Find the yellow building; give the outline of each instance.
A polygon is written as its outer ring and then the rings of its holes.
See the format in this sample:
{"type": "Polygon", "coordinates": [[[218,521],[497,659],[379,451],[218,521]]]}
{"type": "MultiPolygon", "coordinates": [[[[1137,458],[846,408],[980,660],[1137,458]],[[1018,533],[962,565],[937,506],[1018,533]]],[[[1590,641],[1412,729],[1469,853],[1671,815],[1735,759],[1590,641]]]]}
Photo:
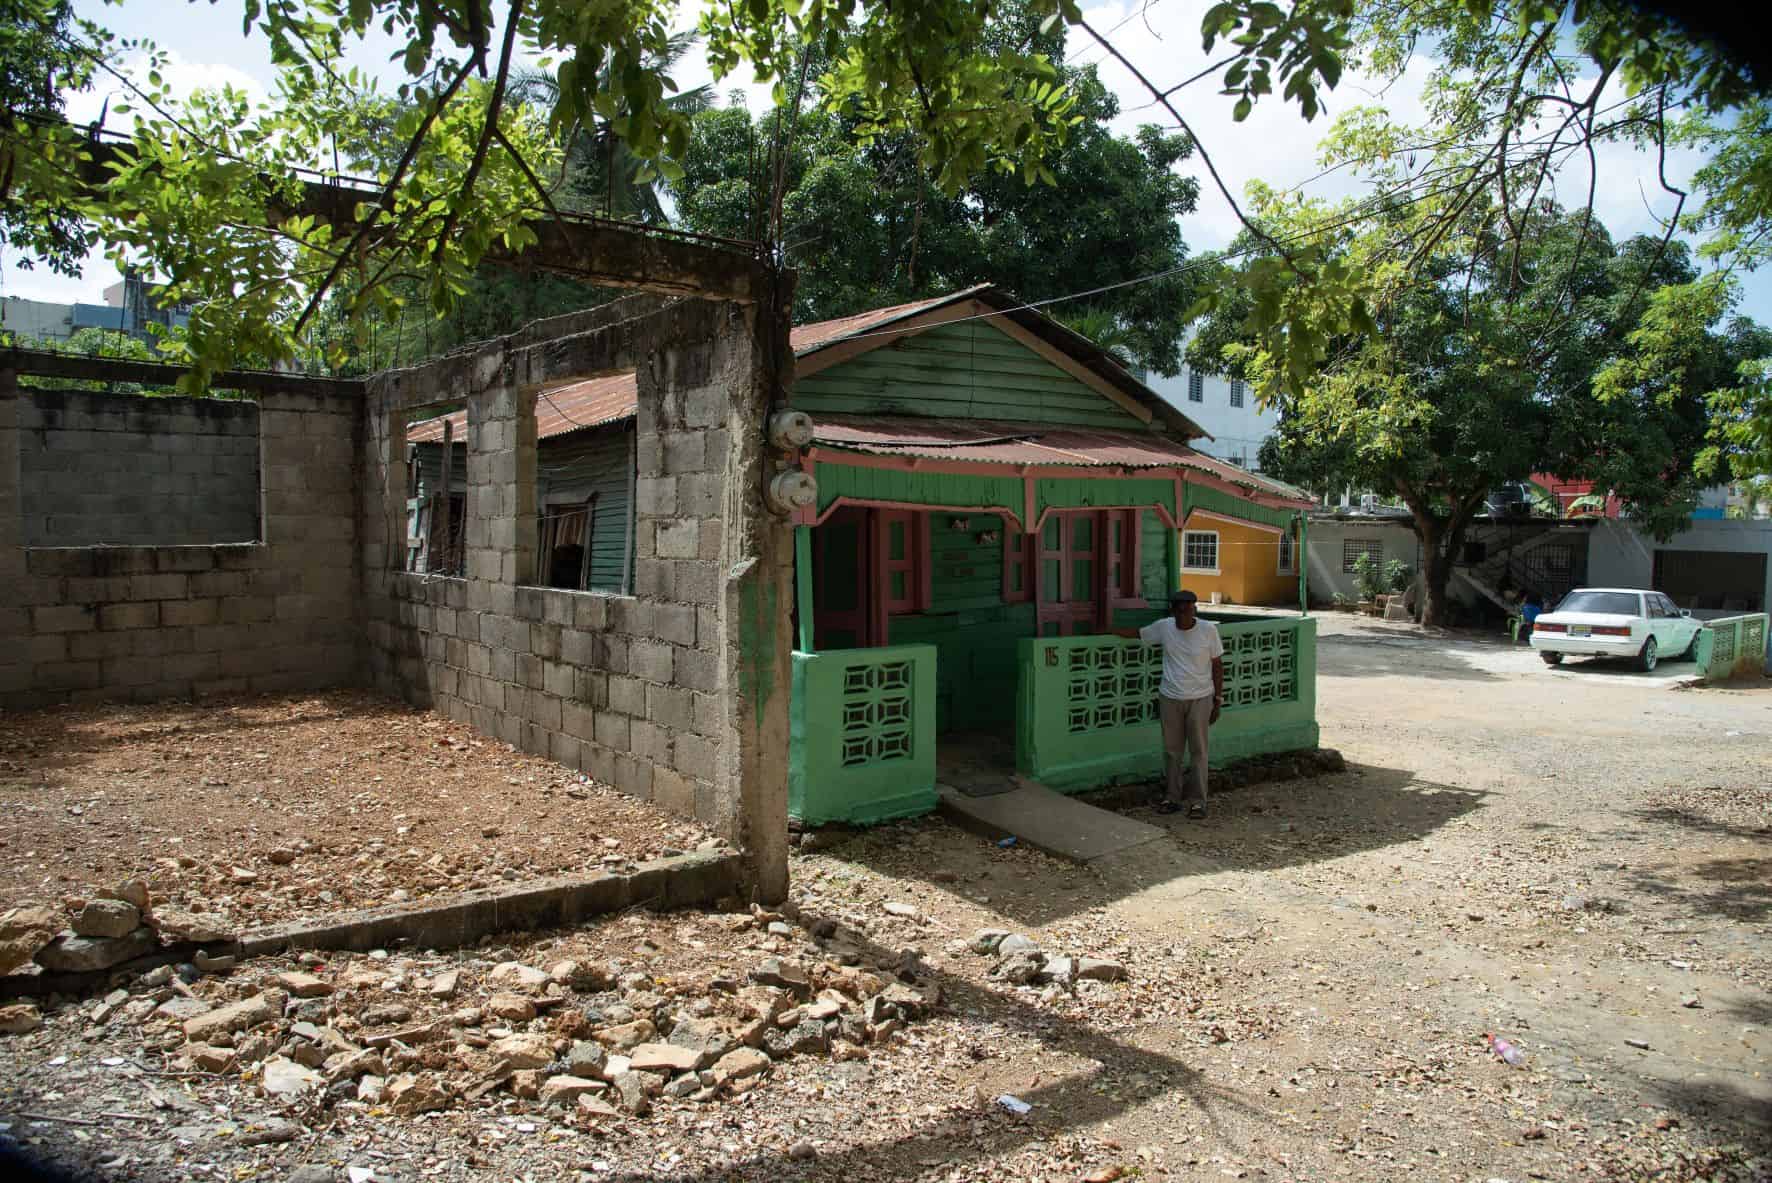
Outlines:
{"type": "Polygon", "coordinates": [[[1297,525],[1281,528],[1232,518],[1196,508],[1188,517],[1181,533],[1181,585],[1195,592],[1202,602],[1218,602],[1262,606],[1298,606],[1297,525]]]}

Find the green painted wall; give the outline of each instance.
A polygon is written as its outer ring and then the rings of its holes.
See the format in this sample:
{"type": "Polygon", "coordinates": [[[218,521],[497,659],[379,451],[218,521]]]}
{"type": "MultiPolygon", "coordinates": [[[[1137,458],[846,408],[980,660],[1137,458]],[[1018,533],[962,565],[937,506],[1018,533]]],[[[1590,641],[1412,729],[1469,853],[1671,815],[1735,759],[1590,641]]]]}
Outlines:
{"type": "Polygon", "coordinates": [[[793,393],[794,408],[818,414],[885,414],[1006,420],[1045,424],[1148,430],[1137,418],[985,321],[943,325],[897,341],[796,381],[793,393]]]}
{"type": "Polygon", "coordinates": [[[794,652],[789,751],[789,814],[811,825],[837,821],[865,824],[926,813],[935,807],[934,651],[922,645],[814,653],[794,652]]]}
{"type": "Polygon", "coordinates": [[[1016,649],[1019,639],[1033,635],[1035,612],[1031,603],[1005,604],[1002,598],[1002,573],[1006,532],[1002,520],[994,515],[934,512],[930,515],[931,611],[897,616],[890,619],[891,644],[928,644],[936,649],[937,732],[1007,727],[1012,721],[1017,672],[1016,649]],[[986,542],[979,536],[996,535],[986,542]]]}
{"type": "Polygon", "coordinates": [[[905,503],[911,505],[1001,507],[1020,517],[1023,511],[1024,487],[1020,478],[1006,474],[1002,477],[946,475],[933,473],[856,467],[821,461],[815,465],[819,510],[827,508],[840,497],[905,503]]]}
{"type": "MultiPolygon", "coordinates": [[[[1018,660],[1031,675],[1018,684],[1016,728],[1018,770],[1049,787],[1064,793],[1160,777],[1164,759],[1154,703],[1161,660],[1136,641],[1088,637],[1026,639],[1019,643],[1018,660]]],[[[1214,613],[1226,648],[1226,705],[1209,738],[1209,764],[1214,767],[1252,756],[1315,747],[1320,739],[1315,715],[1316,621],[1307,617],[1242,619],[1214,613]]]]}
{"type": "Polygon", "coordinates": [[[594,493],[597,499],[592,524],[590,589],[620,591],[631,537],[629,493],[629,432],[621,427],[576,432],[542,441],[537,452],[536,494],[538,511],[553,501],[580,502],[594,493]]]}

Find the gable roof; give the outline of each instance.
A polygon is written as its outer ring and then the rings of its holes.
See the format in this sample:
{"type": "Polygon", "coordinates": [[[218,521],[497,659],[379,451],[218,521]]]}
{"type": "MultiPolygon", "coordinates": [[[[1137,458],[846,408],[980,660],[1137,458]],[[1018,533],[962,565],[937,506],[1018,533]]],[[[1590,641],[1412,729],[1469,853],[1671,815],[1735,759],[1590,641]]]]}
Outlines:
{"type": "MultiPolygon", "coordinates": [[[[790,345],[803,371],[821,369],[934,325],[983,318],[1053,359],[1112,401],[1138,408],[1140,418],[1160,421],[1184,441],[1208,435],[1204,429],[1151,389],[1095,343],[991,284],[981,284],[944,295],[791,328],[790,345]]],[[[570,383],[538,392],[536,406],[538,440],[632,418],[637,412],[637,384],[633,371],[570,383]]],[[[407,442],[441,442],[445,420],[454,420],[456,439],[465,438],[465,411],[410,425],[407,442]]]]}

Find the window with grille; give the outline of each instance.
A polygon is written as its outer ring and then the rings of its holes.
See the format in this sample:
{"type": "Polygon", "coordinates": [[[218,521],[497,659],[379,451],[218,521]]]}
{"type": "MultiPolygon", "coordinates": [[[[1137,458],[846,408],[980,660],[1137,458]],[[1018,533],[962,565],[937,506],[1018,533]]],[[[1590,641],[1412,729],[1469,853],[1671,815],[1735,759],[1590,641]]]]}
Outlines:
{"type": "Polygon", "coordinates": [[[1540,548],[1539,553],[1542,557],[1543,568],[1549,575],[1568,576],[1573,571],[1574,557],[1573,547],[1567,544],[1551,544],[1540,548]]]}
{"type": "Polygon", "coordinates": [[[1229,406],[1240,408],[1244,406],[1245,385],[1242,380],[1233,379],[1230,383],[1229,406]]]}
{"type": "Polygon", "coordinates": [[[1381,541],[1368,539],[1344,539],[1343,548],[1342,573],[1347,574],[1354,573],[1356,562],[1362,554],[1370,555],[1374,563],[1382,564],[1384,557],[1383,545],[1381,541]]]}
{"type": "Polygon", "coordinates": [[[1203,375],[1197,371],[1190,369],[1188,380],[1188,401],[1197,403],[1203,402],[1203,375]]]}
{"type": "Polygon", "coordinates": [[[1289,529],[1279,536],[1278,559],[1277,570],[1279,574],[1296,574],[1296,539],[1289,529]]]}
{"type": "Polygon", "coordinates": [[[1183,569],[1188,570],[1216,573],[1218,569],[1219,537],[1217,531],[1188,531],[1184,533],[1183,552],[1183,569]]]}

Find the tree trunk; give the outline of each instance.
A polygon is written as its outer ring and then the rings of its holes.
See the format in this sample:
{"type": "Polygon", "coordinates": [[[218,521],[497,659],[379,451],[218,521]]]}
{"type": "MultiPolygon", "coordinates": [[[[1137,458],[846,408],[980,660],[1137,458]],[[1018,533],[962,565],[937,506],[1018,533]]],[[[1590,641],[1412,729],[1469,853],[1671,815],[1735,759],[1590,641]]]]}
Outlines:
{"type": "Polygon", "coordinates": [[[1424,591],[1422,625],[1440,626],[1446,624],[1447,591],[1455,557],[1443,551],[1444,532],[1439,522],[1435,519],[1427,532],[1418,523],[1417,532],[1423,547],[1424,559],[1424,591]]]}

